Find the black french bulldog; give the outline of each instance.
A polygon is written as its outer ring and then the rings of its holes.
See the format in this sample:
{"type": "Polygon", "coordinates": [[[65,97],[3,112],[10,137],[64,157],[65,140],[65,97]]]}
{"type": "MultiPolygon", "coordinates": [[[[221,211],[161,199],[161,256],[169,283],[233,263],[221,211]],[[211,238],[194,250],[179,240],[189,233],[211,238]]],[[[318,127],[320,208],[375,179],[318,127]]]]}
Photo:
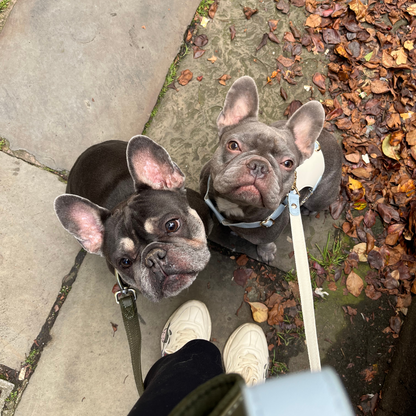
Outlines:
{"type": "Polygon", "coordinates": [[[244,76],[234,83],[227,94],[224,107],[217,119],[220,143],[211,160],[203,167],[200,178],[200,190],[202,196],[206,195],[209,181],[208,201],[225,219],[231,230],[257,246],[258,255],[264,261],[268,262],[274,259],[276,248],[274,243],[289,221],[289,211],[282,203],[294,184],[300,190],[300,200],[304,201],[301,213],[306,214],[326,209],[338,196],[341,182],[342,150],[334,137],[323,129],[325,113],[321,104],[317,101],[311,101],[301,107],[286,121],[279,121],[269,126],[258,120],[258,94],[256,86],[252,78],[244,76]],[[254,228],[243,228],[232,225],[243,222],[258,222],[254,228]],[[279,207],[283,210],[278,217],[267,222],[270,227],[263,226],[279,207]],[[296,182],[295,173],[298,169],[296,182]],[[319,185],[314,189],[318,181],[319,185]]]}
{"type": "Polygon", "coordinates": [[[55,211],[64,228],[73,235],[87,251],[104,256],[111,273],[116,269],[125,283],[140,290],[146,297],[153,301],[176,295],[191,284],[208,263],[210,255],[207,245],[205,228],[210,226],[209,211],[199,194],[184,187],[185,176],[163,148],[145,136],[135,136],[128,142],[112,140],[92,146],[79,156],[70,173],[66,193],[55,199],[55,211]]]}

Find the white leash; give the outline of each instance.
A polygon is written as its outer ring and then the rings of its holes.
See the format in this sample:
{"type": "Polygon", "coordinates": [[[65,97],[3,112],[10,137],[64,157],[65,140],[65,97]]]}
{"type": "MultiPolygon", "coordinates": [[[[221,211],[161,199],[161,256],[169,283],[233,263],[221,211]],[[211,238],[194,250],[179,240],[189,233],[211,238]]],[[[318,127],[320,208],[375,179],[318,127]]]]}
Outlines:
{"type": "Polygon", "coordinates": [[[313,298],[309,266],[302,221],[300,213],[300,206],[299,195],[295,191],[291,191],[288,196],[288,204],[290,215],[290,219],[295,260],[296,267],[301,300],[301,305],[305,330],[307,349],[309,358],[310,368],[312,372],[316,372],[321,371],[321,364],[317,337],[313,298]]]}

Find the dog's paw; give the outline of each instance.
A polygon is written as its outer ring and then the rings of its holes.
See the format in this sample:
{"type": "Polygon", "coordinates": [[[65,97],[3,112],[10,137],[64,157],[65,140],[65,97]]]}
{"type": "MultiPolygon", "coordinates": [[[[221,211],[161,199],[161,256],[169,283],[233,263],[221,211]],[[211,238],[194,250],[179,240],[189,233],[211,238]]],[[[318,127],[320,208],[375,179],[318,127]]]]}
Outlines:
{"type": "Polygon", "coordinates": [[[305,207],[306,206],[301,206],[300,211],[302,216],[313,216],[317,215],[318,211],[312,211],[305,207]]]}
{"type": "Polygon", "coordinates": [[[277,249],[275,243],[270,243],[266,244],[261,244],[257,245],[257,253],[261,260],[266,263],[269,263],[274,260],[277,249]]]}

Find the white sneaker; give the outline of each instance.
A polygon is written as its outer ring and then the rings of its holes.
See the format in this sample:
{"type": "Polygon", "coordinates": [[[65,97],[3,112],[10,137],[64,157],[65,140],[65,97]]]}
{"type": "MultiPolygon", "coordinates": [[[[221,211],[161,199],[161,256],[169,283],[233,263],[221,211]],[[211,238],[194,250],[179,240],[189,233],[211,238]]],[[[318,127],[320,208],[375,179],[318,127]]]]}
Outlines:
{"type": "Polygon", "coordinates": [[[181,348],[188,342],[194,339],[202,339],[209,340],[211,336],[211,321],[208,309],[204,303],[196,300],[192,300],[185,303],[174,312],[164,326],[161,337],[161,345],[162,357],[166,355],[171,354],[177,351],[181,348]]]}
{"type": "Polygon", "coordinates": [[[268,368],[269,356],[267,342],[265,335],[261,327],[255,324],[248,323],[239,327],[232,333],[225,346],[223,356],[224,364],[226,373],[238,373],[243,377],[247,385],[251,386],[265,381],[268,368]]]}

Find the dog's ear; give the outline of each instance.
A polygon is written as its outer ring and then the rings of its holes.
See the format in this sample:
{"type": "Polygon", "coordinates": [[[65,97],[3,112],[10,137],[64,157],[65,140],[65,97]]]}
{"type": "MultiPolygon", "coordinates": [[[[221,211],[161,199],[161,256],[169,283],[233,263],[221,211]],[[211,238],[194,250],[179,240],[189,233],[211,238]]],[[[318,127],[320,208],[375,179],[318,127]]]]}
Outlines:
{"type": "Polygon", "coordinates": [[[309,158],[314,151],[315,143],[323,128],[325,117],[325,113],[322,105],[317,101],[310,101],[299,108],[289,119],[286,124],[286,127],[291,130],[294,137],[295,143],[304,158],[305,159],[309,158]]]}
{"type": "Polygon", "coordinates": [[[56,214],[64,228],[77,239],[86,251],[95,254],[102,255],[102,248],[104,236],[104,222],[110,215],[110,211],[95,204],[87,199],[71,194],[63,194],[55,199],[54,205],[56,214]]]}
{"type": "Polygon", "coordinates": [[[243,76],[234,82],[227,94],[224,105],[224,107],[217,119],[217,125],[220,136],[224,127],[234,125],[249,117],[257,119],[258,113],[258,94],[256,85],[253,79],[248,76],[243,76]]]}
{"type": "Polygon", "coordinates": [[[157,144],[149,138],[145,136],[140,135],[132,138],[129,142],[127,148],[127,157],[128,167],[135,184],[136,190],[142,185],[146,185],[156,190],[175,190],[184,188],[185,176],[179,168],[171,159],[167,151],[161,146],[157,144]]]}

